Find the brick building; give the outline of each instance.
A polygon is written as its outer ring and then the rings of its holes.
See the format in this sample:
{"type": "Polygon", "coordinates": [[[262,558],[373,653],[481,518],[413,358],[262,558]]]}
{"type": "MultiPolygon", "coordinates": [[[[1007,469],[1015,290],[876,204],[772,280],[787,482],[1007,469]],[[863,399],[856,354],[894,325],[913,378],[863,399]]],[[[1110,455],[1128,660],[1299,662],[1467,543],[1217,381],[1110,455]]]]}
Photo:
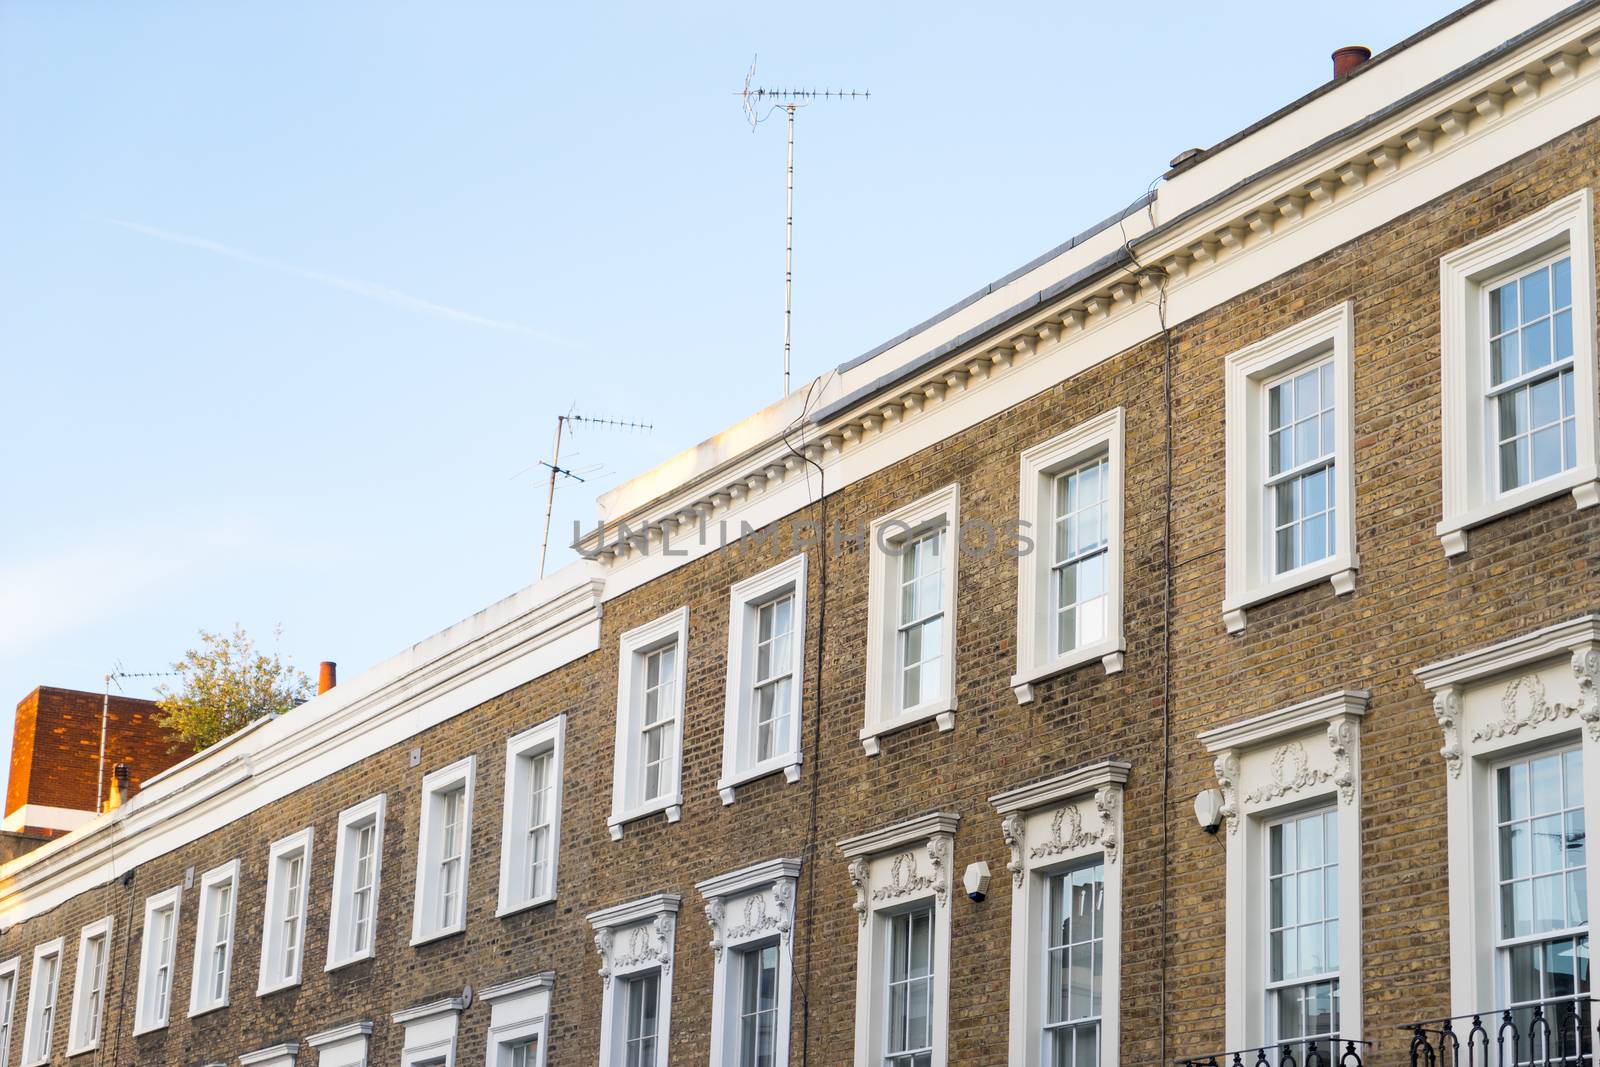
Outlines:
{"type": "Polygon", "coordinates": [[[1592,1035],[1586,917],[1600,906],[1583,839],[1587,797],[1600,797],[1600,537],[1594,185],[1600,172],[1600,2],[1481,0],[1213,148],[1182,158],[1149,197],[895,340],[603,498],[584,559],[279,718],[244,731],[153,782],[123,807],[0,869],[0,1034],[13,1064],[57,1063],[318,1065],[847,1064],[895,1067],[1169,1063],[1254,1048],[1371,1064],[1410,1063],[1412,1035],[1438,1046],[1447,1016],[1512,1009],[1517,1034],[1592,1035]]]}
{"type": "Polygon", "coordinates": [[[61,835],[92,821],[109,793],[114,765],[127,766],[131,789],[193,753],[156,723],[156,702],[124,696],[42,686],[29,693],[17,704],[3,827],[4,832],[36,839],[61,835]],[[105,728],[103,761],[101,749],[102,717],[105,728]]]}

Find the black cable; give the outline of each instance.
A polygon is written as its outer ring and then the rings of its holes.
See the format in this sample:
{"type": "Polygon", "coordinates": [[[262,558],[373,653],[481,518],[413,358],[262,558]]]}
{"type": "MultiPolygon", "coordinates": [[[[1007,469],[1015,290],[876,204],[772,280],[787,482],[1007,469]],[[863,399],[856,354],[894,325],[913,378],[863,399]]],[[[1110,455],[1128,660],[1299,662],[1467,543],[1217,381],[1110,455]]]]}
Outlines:
{"type": "Polygon", "coordinates": [[[823,696],[822,681],[825,641],[828,549],[827,502],[825,473],[820,464],[795,449],[789,438],[794,429],[804,422],[821,379],[817,377],[808,388],[801,414],[783,431],[782,440],[789,452],[802,462],[816,468],[819,480],[818,491],[819,517],[818,521],[819,595],[814,679],[812,684],[815,695],[812,734],[808,824],[805,847],[806,902],[804,912],[804,942],[805,966],[802,979],[802,1028],[801,1067],[809,1063],[810,990],[813,967],[813,942],[819,808],[821,729],[823,696]]]}

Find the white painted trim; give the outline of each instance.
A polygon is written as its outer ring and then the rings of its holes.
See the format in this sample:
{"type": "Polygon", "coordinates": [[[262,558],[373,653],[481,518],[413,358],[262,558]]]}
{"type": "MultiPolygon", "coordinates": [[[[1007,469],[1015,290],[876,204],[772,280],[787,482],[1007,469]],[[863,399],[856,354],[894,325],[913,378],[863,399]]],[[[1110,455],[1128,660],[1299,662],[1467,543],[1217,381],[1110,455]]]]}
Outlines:
{"type": "Polygon", "coordinates": [[[710,1067],[735,1067],[739,1062],[739,964],[743,950],[775,944],[778,950],[773,1067],[787,1067],[789,1060],[793,974],[794,911],[798,876],[803,862],[797,858],[770,860],[697,883],[696,888],[705,900],[705,913],[712,932],[711,946],[714,959],[710,1053],[710,1067]]]}
{"type": "Polygon", "coordinates": [[[26,803],[5,816],[0,829],[11,832],[21,832],[27,828],[72,831],[94,820],[96,815],[91,811],[31,803],[26,803]]]}
{"type": "Polygon", "coordinates": [[[1124,409],[1118,406],[1022,453],[1020,464],[1019,518],[1031,533],[1031,550],[1024,545],[1018,556],[1017,670],[1010,683],[1020,704],[1032,701],[1032,683],[1099,659],[1107,674],[1122,670],[1125,649],[1123,572],[1126,548],[1124,533],[1124,409]],[[1056,475],[1103,452],[1108,456],[1107,507],[1108,515],[1107,638],[1058,656],[1051,651],[1055,626],[1050,595],[1054,538],[1053,486],[1056,475]]]}
{"type": "Polygon", "coordinates": [[[1041,936],[1047,924],[1048,878],[1099,859],[1104,866],[1102,1000],[1099,1047],[1101,1067],[1115,1067],[1120,1061],[1120,1013],[1123,792],[1131,767],[1125,761],[1103,760],[1054,777],[1003,792],[989,799],[1001,817],[1001,833],[1010,853],[1006,871],[1012,882],[1008,1063],[1020,1067],[1039,1067],[1044,1062],[1042,1032],[1046,999],[1047,960],[1041,936]],[[1092,815],[1094,829],[1085,831],[1085,815],[1092,815]]]}
{"type": "Polygon", "coordinates": [[[340,812],[336,828],[334,870],[330,898],[327,956],[323,970],[328,971],[372,957],[375,953],[377,917],[381,889],[386,807],[386,793],[381,793],[340,812]],[[370,820],[374,828],[372,919],[373,929],[367,949],[358,954],[338,950],[349,940],[353,918],[348,912],[353,894],[352,879],[357,858],[352,850],[351,839],[360,827],[370,820]]]}
{"type": "Polygon", "coordinates": [[[798,782],[802,760],[802,712],[804,704],[804,671],[806,656],[807,557],[804,552],[730,587],[730,594],[722,771],[717,786],[724,805],[734,803],[737,786],[781,771],[789,783],[798,782]],[[791,697],[789,736],[782,748],[766,760],[757,762],[750,754],[755,744],[751,685],[753,677],[756,643],[752,635],[756,608],[789,592],[793,597],[791,648],[791,697]]]}
{"type": "Polygon", "coordinates": [[[867,756],[878,755],[882,736],[933,718],[941,732],[953,730],[957,703],[955,663],[959,568],[961,549],[960,488],[956,482],[873,520],[869,529],[869,583],[865,721],[859,737],[867,756]],[[940,694],[902,711],[895,706],[899,675],[896,642],[900,598],[898,569],[894,564],[901,556],[888,554],[885,547],[938,527],[946,529],[942,578],[943,612],[940,694]]]}
{"type": "Polygon", "coordinates": [[[109,1009],[106,996],[112,966],[113,934],[113,918],[108,915],[83,927],[80,932],[72,1002],[69,1020],[67,1056],[71,1056],[99,1049],[109,1009]],[[99,985],[100,1015],[92,1035],[83,1032],[86,1021],[84,1015],[90,990],[87,980],[89,973],[85,965],[85,956],[90,940],[101,938],[103,955],[99,985]]]}
{"type": "Polygon", "coordinates": [[[313,827],[308,826],[294,834],[272,843],[267,857],[267,876],[262,912],[262,932],[260,942],[260,969],[258,979],[257,995],[262,996],[299,985],[304,967],[304,956],[307,939],[307,926],[311,911],[309,902],[313,836],[313,827]],[[276,978],[269,977],[269,961],[278,956],[285,946],[279,943],[278,933],[283,917],[278,911],[285,887],[280,886],[280,865],[287,856],[297,851],[302,855],[299,890],[301,913],[299,925],[299,945],[296,951],[293,975],[276,978]]]}
{"type": "Polygon", "coordinates": [[[441,998],[394,1012],[391,1017],[393,1023],[405,1027],[400,1063],[400,1067],[417,1067],[438,1057],[443,1057],[443,1067],[455,1067],[460,1014],[467,1008],[467,1000],[459,995],[441,998]]]}
{"type": "Polygon", "coordinates": [[[307,1037],[305,1043],[317,1052],[317,1067],[367,1067],[367,1054],[373,1023],[368,1019],[335,1027],[307,1037]]]}
{"type": "Polygon", "coordinates": [[[1328,580],[1339,596],[1353,592],[1359,557],[1356,549],[1353,381],[1354,305],[1348,300],[1226,357],[1226,477],[1226,589],[1222,610],[1229,633],[1244,629],[1247,607],[1328,580]],[[1335,395],[1334,469],[1336,550],[1330,557],[1279,575],[1271,574],[1271,522],[1266,500],[1266,388],[1269,382],[1305,365],[1332,357],[1335,395]]]}
{"type": "Polygon", "coordinates": [[[497,917],[502,917],[557,899],[561,826],[564,799],[565,764],[564,747],[566,715],[562,713],[508,739],[507,745],[497,917]],[[531,897],[516,888],[527,862],[525,847],[528,831],[526,823],[528,802],[527,761],[545,752],[550,752],[554,780],[551,784],[549,890],[531,897]]]}
{"type": "MultiPolygon", "coordinates": [[[[1483,932],[1493,930],[1494,849],[1484,829],[1492,815],[1493,792],[1492,767],[1511,754],[1580,741],[1583,761],[1585,799],[1600,797],[1600,615],[1585,615],[1420,668],[1415,673],[1433,697],[1434,712],[1442,731],[1447,807],[1450,965],[1452,1015],[1486,1011],[1500,1002],[1493,971],[1494,939],[1483,932]],[[1542,676],[1537,697],[1543,713],[1524,715],[1523,683],[1542,676]],[[1545,700],[1544,683],[1569,687],[1573,698],[1545,700]],[[1487,723],[1482,702],[1491,703],[1501,720],[1487,723]]],[[[1600,857],[1589,855],[1588,914],[1600,914],[1600,857]]]]}
{"type": "Polygon", "coordinates": [[[35,947],[32,958],[22,1050],[22,1067],[36,1067],[48,1063],[59,1006],[60,983],[65,964],[64,953],[64,937],[59,936],[35,947]],[[42,961],[51,958],[55,960],[54,987],[47,998],[43,996],[44,991],[40,987],[40,966],[42,961]],[[33,1052],[39,1043],[35,1030],[44,1025],[43,1039],[46,1054],[39,1056],[33,1052]],[[40,1020],[40,1010],[44,1005],[41,1001],[47,1001],[50,1014],[48,1027],[40,1020]]]}
{"type": "Polygon", "coordinates": [[[250,813],[391,748],[416,735],[598,649],[600,586],[589,564],[575,564],[275,719],[263,720],[151,779],[119,809],[0,867],[0,929],[7,929],[120,876],[123,872],[246,818],[250,813]]]}
{"type": "Polygon", "coordinates": [[[594,941],[601,958],[602,1008],[598,1061],[601,1067],[617,1067],[622,1062],[614,1050],[620,1050],[625,1031],[625,1012],[619,1010],[618,995],[630,978],[659,970],[657,1025],[657,1046],[661,1063],[665,1067],[670,1047],[670,1032],[676,925],[682,899],[677,894],[660,893],[589,913],[586,918],[595,932],[594,941]]]}
{"type": "Polygon", "coordinates": [[[470,864],[472,848],[472,822],[475,792],[475,754],[428,773],[422,780],[419,803],[420,810],[416,877],[411,944],[414,946],[464,932],[469,910],[470,864]],[[462,789],[464,804],[462,819],[463,840],[460,882],[460,897],[456,916],[448,922],[434,922],[430,915],[437,902],[436,870],[440,858],[435,850],[443,841],[437,841],[440,832],[434,807],[436,797],[455,790],[458,786],[462,789]]]}
{"type": "Polygon", "coordinates": [[[240,860],[234,859],[205,872],[198,881],[198,898],[194,954],[191,969],[191,995],[188,1016],[192,1018],[204,1013],[226,1007],[231,1003],[232,972],[240,901],[239,884],[240,860]],[[226,949],[224,970],[225,976],[223,996],[213,1002],[205,993],[207,969],[202,966],[207,948],[205,931],[209,928],[214,917],[212,906],[212,891],[226,884],[231,888],[227,928],[225,936],[226,949]]]}
{"type": "Polygon", "coordinates": [[[139,969],[132,1031],[135,1036],[165,1028],[169,1025],[176,991],[176,962],[182,912],[182,887],[180,883],[145,899],[139,969]],[[166,966],[168,973],[167,1002],[159,1019],[152,1019],[154,989],[152,985],[160,961],[155,957],[158,947],[153,936],[153,924],[157,913],[170,907],[172,912],[172,934],[166,966]]]}
{"type": "Polygon", "coordinates": [[[687,701],[686,693],[689,610],[685,606],[622,634],[619,640],[617,698],[612,806],[607,826],[612,840],[621,840],[625,823],[665,811],[668,823],[680,820],[682,808],[682,760],[687,701]],[[644,656],[652,651],[676,644],[675,726],[673,730],[672,786],[651,801],[637,801],[634,786],[642,771],[642,757],[637,748],[644,656]]]}
{"type": "Polygon", "coordinates": [[[1596,398],[1594,206],[1593,191],[1586,187],[1495,233],[1440,259],[1441,395],[1443,514],[1436,528],[1448,556],[1466,552],[1468,529],[1569,491],[1580,509],[1600,504],[1600,456],[1595,425],[1600,416],[1596,398]],[[1487,353],[1483,343],[1486,284],[1518,267],[1566,251],[1571,257],[1577,466],[1563,474],[1504,493],[1498,491],[1485,407],[1487,353]]]}
{"type": "Polygon", "coordinates": [[[0,982],[9,983],[9,995],[0,995],[0,1067],[7,1067],[10,1061],[10,1050],[15,1038],[15,1008],[20,990],[21,979],[20,972],[20,956],[14,956],[0,963],[0,982]]]}
{"type": "Polygon", "coordinates": [[[1341,1034],[1362,1035],[1363,1007],[1360,724],[1369,704],[1366,691],[1336,691],[1281,709],[1200,733],[1199,739],[1214,758],[1216,781],[1222,793],[1226,844],[1225,1035],[1228,1049],[1260,1047],[1268,1040],[1266,1013],[1266,941],[1261,923],[1266,911],[1266,827],[1273,819],[1310,807],[1331,807],[1336,814],[1339,860],[1338,874],[1341,1034]]]}
{"type": "Polygon", "coordinates": [[[490,1018],[486,1042],[486,1067],[505,1067],[505,1061],[498,1055],[507,1044],[533,1038],[536,1042],[537,1056],[533,1067],[546,1067],[548,1054],[548,1029],[555,973],[547,971],[493,984],[484,988],[479,995],[490,1005],[490,1018]]]}
{"type": "Polygon", "coordinates": [[[933,812],[843,840],[838,847],[850,861],[847,874],[855,891],[854,908],[858,921],[856,976],[854,1067],[874,1067],[884,1062],[885,1013],[883,971],[888,955],[885,921],[895,914],[931,902],[933,914],[933,970],[932,1067],[946,1067],[949,1063],[949,988],[952,969],[950,912],[953,906],[954,837],[960,817],[954,813],[933,812]]]}
{"type": "Polygon", "coordinates": [[[299,1043],[290,1041],[241,1054],[238,1058],[239,1067],[295,1067],[300,1047],[299,1043]]]}

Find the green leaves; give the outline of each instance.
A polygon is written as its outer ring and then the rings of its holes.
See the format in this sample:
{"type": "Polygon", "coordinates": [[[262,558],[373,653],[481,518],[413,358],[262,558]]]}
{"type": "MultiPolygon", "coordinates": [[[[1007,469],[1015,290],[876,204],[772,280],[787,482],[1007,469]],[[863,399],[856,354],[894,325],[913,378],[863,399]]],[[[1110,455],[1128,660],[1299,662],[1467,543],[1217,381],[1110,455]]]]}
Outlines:
{"type": "Polygon", "coordinates": [[[275,650],[270,656],[259,651],[247,633],[237,626],[231,635],[200,630],[200,647],[189,649],[173,667],[181,677],[175,688],[158,687],[159,724],[191,744],[197,752],[259,719],[279,714],[311,698],[312,689],[308,678],[283,660],[275,650]]]}

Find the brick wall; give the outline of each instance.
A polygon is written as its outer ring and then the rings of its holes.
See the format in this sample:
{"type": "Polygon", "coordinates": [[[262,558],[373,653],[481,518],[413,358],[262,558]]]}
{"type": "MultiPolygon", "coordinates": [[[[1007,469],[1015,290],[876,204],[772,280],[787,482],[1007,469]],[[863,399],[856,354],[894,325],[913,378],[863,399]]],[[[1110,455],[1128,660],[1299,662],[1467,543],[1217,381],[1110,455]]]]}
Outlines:
{"type": "MultiPolygon", "coordinates": [[[[95,812],[101,724],[104,694],[40,686],[17,705],[5,814],[9,815],[27,803],[90,812],[95,812]]],[[[130,781],[135,791],[141,782],[185,758],[192,751],[157,724],[155,702],[112,694],[107,710],[103,797],[109,797],[112,769],[119,762],[130,767],[130,781]]]]}
{"type": "MultiPolygon", "coordinates": [[[[1172,539],[1168,545],[1166,347],[1157,341],[1125,353],[836,494],[788,519],[859,524],[952,481],[961,482],[963,515],[1001,524],[1016,513],[1020,451],[1118,403],[1126,408],[1126,670],[1108,676],[1095,664],[1039,684],[1034,703],[1018,706],[1007,683],[1014,664],[1016,563],[999,555],[961,560],[956,728],[940,734],[931,722],[887,737],[877,758],[861,753],[867,557],[848,543],[809,558],[808,665],[804,773],[795,785],[776,775],[742,787],[732,807],[718,802],[728,587],[786,556],[774,546],[716,552],[606,604],[601,650],[134,871],[129,886],[106,885],[0,936],[1,959],[109,913],[118,921],[104,1064],[200,1064],[361,1018],[374,1020],[371,1063],[397,1063],[402,1030],[388,1022],[393,1009],[539,969],[557,972],[549,1062],[564,1067],[595,1063],[601,991],[585,912],[661,890],[682,895],[673,986],[671,1062],[704,1062],[709,1038],[711,958],[694,882],[768,857],[803,855],[796,905],[793,1063],[833,1066],[851,1062],[857,927],[838,839],[936,808],[961,814],[954,868],[982,858],[1001,871],[1008,858],[988,795],[1108,756],[1132,763],[1125,803],[1122,1062],[1153,1063],[1223,1044],[1223,841],[1195,827],[1191,798],[1214,781],[1196,732],[1342,687],[1372,690],[1363,732],[1362,850],[1366,1036],[1379,1042],[1368,1063],[1403,1063],[1397,1024],[1448,1009],[1443,765],[1429,699],[1410,673],[1418,665],[1594,609],[1599,601],[1600,509],[1577,513],[1565,497],[1474,530],[1469,553],[1447,561],[1432,528],[1440,511],[1437,257],[1592,181],[1600,168],[1600,126],[1590,125],[1172,331],[1172,539]],[[1347,298],[1355,302],[1356,527],[1362,565],[1354,594],[1338,599],[1322,584],[1251,609],[1248,629],[1230,637],[1222,624],[1223,357],[1229,352],[1347,298]],[[615,843],[608,838],[618,634],[687,603],[690,610],[682,823],[645,819],[615,843]],[[237,856],[244,864],[232,1006],[136,1040],[129,1035],[139,912],[144,897],[237,856]],[[566,801],[558,901],[502,919],[494,917],[505,738],[558,712],[568,715],[566,801]],[[479,756],[467,932],[418,948],[409,945],[420,778],[470,752],[479,756]],[[322,971],[336,812],[383,790],[388,796],[377,958],[328,974],[322,971]],[[267,844],[309,824],[316,828],[306,974],[302,987],[255,997],[267,844]]],[[[949,1060],[964,1067],[1005,1062],[1011,885],[998,876],[986,902],[953,901],[949,1060]]],[[[481,1063],[489,1009],[480,1003],[463,1014],[459,1064],[481,1063]]],[[[195,895],[186,895],[176,971],[180,1002],[190,983],[195,895]]]]}

